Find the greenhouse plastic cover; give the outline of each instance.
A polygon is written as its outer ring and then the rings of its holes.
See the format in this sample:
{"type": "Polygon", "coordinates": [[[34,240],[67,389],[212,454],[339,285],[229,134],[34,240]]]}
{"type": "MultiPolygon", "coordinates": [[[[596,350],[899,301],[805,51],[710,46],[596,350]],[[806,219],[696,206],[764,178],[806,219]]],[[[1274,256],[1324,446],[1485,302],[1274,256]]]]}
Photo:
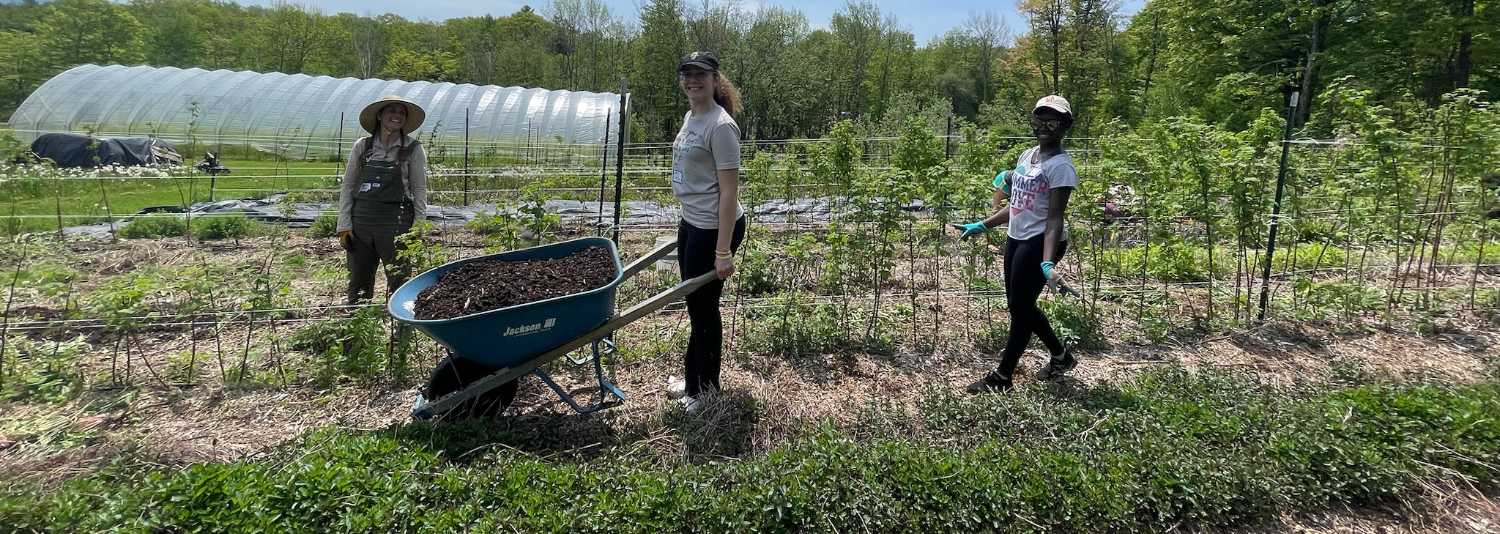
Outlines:
{"type": "Polygon", "coordinates": [[[595,145],[612,141],[617,132],[619,94],[461,84],[349,78],[241,71],[88,64],[72,68],[46,81],[23,102],[10,119],[10,127],[27,142],[46,132],[92,132],[98,135],[149,134],[179,142],[248,144],[266,152],[294,145],[298,152],[332,153],[366,134],[357,123],[360,110],[383,95],[398,95],[421,105],[428,115],[418,134],[423,141],[454,145],[463,143],[466,109],[471,143],[558,143],[595,145]]]}

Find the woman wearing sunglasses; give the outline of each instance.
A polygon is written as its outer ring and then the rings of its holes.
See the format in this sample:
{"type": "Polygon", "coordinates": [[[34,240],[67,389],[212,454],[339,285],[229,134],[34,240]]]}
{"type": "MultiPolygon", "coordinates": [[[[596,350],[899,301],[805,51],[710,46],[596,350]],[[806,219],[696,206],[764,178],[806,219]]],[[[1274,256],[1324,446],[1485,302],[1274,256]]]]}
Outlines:
{"type": "Polygon", "coordinates": [[[1066,210],[1071,194],[1078,184],[1078,177],[1070,155],[1063,149],[1062,140],[1074,122],[1069,103],[1060,96],[1050,95],[1038,100],[1029,119],[1038,144],[1020,155],[1014,170],[1003,171],[995,177],[994,214],[982,221],[956,226],[964,240],[998,226],[1008,225],[1003,264],[1007,303],[1010,314],[1009,338],[1002,352],[1000,366],[969,386],[968,392],[1004,391],[1012,388],[1012,375],[1033,334],[1040,338],[1052,356],[1037,377],[1042,380],[1056,378],[1076,366],[1077,360],[1059,340],[1037,303],[1044,286],[1061,280],[1054,268],[1067,250],[1066,210]]]}

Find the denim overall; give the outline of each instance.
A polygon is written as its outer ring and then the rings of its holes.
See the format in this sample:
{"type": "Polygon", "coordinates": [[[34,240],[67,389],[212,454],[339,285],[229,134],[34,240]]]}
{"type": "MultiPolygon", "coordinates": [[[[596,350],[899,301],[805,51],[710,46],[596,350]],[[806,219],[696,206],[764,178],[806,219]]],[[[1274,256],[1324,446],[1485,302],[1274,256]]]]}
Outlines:
{"type": "MultiPolygon", "coordinates": [[[[408,266],[397,259],[396,236],[409,231],[414,223],[414,205],[407,196],[404,177],[397,163],[371,158],[374,138],[367,138],[359,175],[359,185],[354,195],[351,209],[353,241],[347,254],[350,275],[347,301],[352,304],[360,300],[373,298],[375,269],[384,262],[388,290],[393,291],[409,277],[408,266]]],[[[417,141],[397,149],[407,155],[417,147],[417,141]]]]}

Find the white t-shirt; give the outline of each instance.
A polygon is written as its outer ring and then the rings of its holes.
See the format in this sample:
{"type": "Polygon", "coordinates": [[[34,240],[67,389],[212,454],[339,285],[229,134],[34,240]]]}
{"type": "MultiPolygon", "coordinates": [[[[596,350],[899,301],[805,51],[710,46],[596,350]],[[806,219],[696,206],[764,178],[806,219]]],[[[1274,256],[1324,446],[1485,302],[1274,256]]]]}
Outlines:
{"type": "MultiPolygon", "coordinates": [[[[1034,147],[1024,152],[1017,161],[1017,167],[1024,166],[1024,173],[1011,173],[1010,218],[1007,234],[1010,238],[1024,240],[1032,238],[1043,233],[1046,228],[1046,220],[1050,210],[1050,189],[1078,186],[1078,177],[1070,155],[1064,151],[1051,157],[1040,163],[1034,161],[1041,147],[1034,147]]],[[[1062,239],[1067,240],[1067,232],[1064,226],[1062,239]]]]}
{"type": "MultiPolygon", "coordinates": [[[[730,114],[716,104],[709,111],[695,115],[690,112],[684,117],[684,122],[673,144],[673,161],[671,183],[675,195],[682,204],[682,217],[688,224],[701,229],[717,229],[719,225],[719,196],[720,190],[717,171],[740,168],[739,138],[740,130],[730,114]]],[[[743,214],[743,206],[736,206],[737,217],[743,214]]]]}

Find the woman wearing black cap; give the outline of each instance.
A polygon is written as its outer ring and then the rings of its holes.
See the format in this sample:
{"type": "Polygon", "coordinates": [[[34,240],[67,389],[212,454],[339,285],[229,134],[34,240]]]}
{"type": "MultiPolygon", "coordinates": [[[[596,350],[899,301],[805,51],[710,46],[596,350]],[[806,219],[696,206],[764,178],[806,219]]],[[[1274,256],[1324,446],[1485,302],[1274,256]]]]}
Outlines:
{"type": "Polygon", "coordinates": [[[1067,250],[1066,211],[1071,194],[1078,184],[1078,177],[1070,155],[1063,149],[1062,141],[1073,122],[1069,103],[1061,96],[1049,95],[1037,101],[1030,119],[1032,130],[1039,144],[1021,155],[1014,170],[1003,171],[995,177],[994,214],[982,221],[955,226],[962,231],[961,238],[966,239],[1003,224],[1007,225],[1007,237],[1003,263],[1007,305],[1010,315],[1009,339],[1002,353],[999,367],[968,387],[968,392],[1003,391],[1012,388],[1012,374],[1034,333],[1052,354],[1049,363],[1037,377],[1044,380],[1057,377],[1076,366],[1076,357],[1058,339],[1037,302],[1044,286],[1061,281],[1054,267],[1067,250]]]}
{"type": "Polygon", "coordinates": [[[732,116],[741,111],[738,91],[719,69],[718,59],[710,52],[694,52],[684,57],[678,66],[678,82],[691,107],[673,144],[671,183],[674,194],[683,206],[678,231],[678,260],[682,279],[687,280],[714,270],[719,277],[686,297],[691,327],[685,358],[685,376],[681,381],[669,380],[669,395],[677,396],[687,411],[696,411],[700,394],[719,389],[722,349],[722,321],[719,305],[724,280],[734,273],[733,255],[743,241],[746,221],[737,196],[740,160],[739,143],[740,130],[732,116]]]}
{"type": "Polygon", "coordinates": [[[426,211],[426,157],[420,143],[407,133],[417,131],[425,118],[425,112],[419,105],[395,96],[386,96],[366,106],[360,115],[360,125],[372,135],[354,142],[341,184],[337,228],[341,246],[346,250],[349,273],[347,300],[350,305],[373,297],[375,269],[384,263],[388,288],[393,290],[403,283],[409,274],[397,257],[395,237],[410,230],[416,215],[426,211]]]}

